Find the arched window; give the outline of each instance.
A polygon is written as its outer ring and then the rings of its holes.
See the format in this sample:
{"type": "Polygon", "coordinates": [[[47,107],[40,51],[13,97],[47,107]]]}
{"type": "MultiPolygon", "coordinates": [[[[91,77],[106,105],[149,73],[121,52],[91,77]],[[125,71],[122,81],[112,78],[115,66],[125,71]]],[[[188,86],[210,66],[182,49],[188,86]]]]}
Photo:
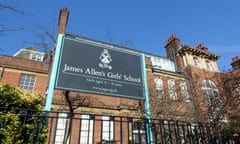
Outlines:
{"type": "Polygon", "coordinates": [[[208,79],[204,79],[202,83],[202,88],[205,98],[207,104],[209,105],[213,105],[214,101],[217,99],[219,99],[218,92],[218,90],[216,86],[213,81],[212,81],[208,79]]]}

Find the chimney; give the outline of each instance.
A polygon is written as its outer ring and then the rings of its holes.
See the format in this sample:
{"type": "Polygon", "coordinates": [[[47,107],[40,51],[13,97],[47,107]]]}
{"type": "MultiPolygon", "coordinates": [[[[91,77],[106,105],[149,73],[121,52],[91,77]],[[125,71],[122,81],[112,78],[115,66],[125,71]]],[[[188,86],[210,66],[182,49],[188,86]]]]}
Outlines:
{"type": "Polygon", "coordinates": [[[240,69],[240,56],[236,56],[232,58],[232,63],[231,64],[233,69],[235,70],[240,69]]]}
{"type": "Polygon", "coordinates": [[[232,58],[232,62],[234,62],[240,59],[240,57],[238,56],[236,56],[232,58]]]}
{"type": "Polygon", "coordinates": [[[179,38],[177,38],[174,34],[172,35],[167,39],[165,47],[166,48],[168,57],[170,57],[171,59],[172,55],[171,57],[172,54],[173,49],[174,51],[178,51],[176,50],[181,46],[179,38]]]}
{"type": "Polygon", "coordinates": [[[66,6],[65,8],[64,6],[64,8],[60,10],[59,18],[58,27],[58,34],[64,34],[67,26],[68,19],[69,13],[66,6]]]}
{"type": "Polygon", "coordinates": [[[166,48],[172,43],[175,41],[177,41],[179,44],[180,40],[173,34],[167,39],[165,48],[166,48]]]}
{"type": "Polygon", "coordinates": [[[177,54],[178,53],[178,49],[182,47],[181,46],[180,39],[175,36],[176,35],[172,35],[167,39],[165,47],[166,49],[168,59],[169,58],[173,60],[175,64],[176,69],[179,71],[183,71],[184,67],[184,63],[183,58],[182,56],[177,54]]]}
{"type": "Polygon", "coordinates": [[[36,51],[35,47],[34,46],[30,46],[32,47],[26,48],[29,50],[36,51]]]}
{"type": "Polygon", "coordinates": [[[197,48],[204,51],[208,51],[208,47],[207,49],[202,43],[199,44],[195,47],[197,48]]]}

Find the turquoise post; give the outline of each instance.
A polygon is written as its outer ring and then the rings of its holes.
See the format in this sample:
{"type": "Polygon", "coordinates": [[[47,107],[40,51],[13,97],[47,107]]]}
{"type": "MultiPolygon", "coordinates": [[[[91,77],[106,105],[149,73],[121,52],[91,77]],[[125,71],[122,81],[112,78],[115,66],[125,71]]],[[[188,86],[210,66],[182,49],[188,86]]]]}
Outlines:
{"type": "Polygon", "coordinates": [[[63,34],[59,34],[58,37],[58,39],[55,51],[54,59],[52,67],[49,81],[49,85],[48,89],[46,102],[45,105],[45,111],[50,111],[52,103],[53,96],[54,94],[54,90],[56,78],[58,65],[60,56],[60,52],[62,44],[64,34],[63,36],[63,34]]]}
{"type": "Polygon", "coordinates": [[[149,100],[148,85],[147,81],[146,68],[145,56],[146,55],[142,54],[142,65],[143,77],[143,81],[144,87],[143,92],[145,96],[145,102],[146,118],[146,122],[147,138],[148,141],[146,142],[149,144],[153,144],[153,140],[151,126],[151,121],[150,121],[151,119],[150,104],[149,100]]]}

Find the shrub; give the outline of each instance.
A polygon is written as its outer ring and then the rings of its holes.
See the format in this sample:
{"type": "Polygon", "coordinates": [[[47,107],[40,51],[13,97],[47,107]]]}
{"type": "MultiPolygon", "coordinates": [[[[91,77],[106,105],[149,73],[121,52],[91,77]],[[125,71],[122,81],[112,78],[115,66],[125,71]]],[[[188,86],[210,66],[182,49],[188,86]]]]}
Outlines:
{"type": "Polygon", "coordinates": [[[0,139],[0,143],[5,144],[10,144],[12,143],[17,144],[38,143],[42,143],[46,140],[46,136],[47,130],[45,114],[42,110],[43,97],[39,93],[27,92],[17,88],[15,88],[5,84],[1,84],[0,87],[0,139]]]}

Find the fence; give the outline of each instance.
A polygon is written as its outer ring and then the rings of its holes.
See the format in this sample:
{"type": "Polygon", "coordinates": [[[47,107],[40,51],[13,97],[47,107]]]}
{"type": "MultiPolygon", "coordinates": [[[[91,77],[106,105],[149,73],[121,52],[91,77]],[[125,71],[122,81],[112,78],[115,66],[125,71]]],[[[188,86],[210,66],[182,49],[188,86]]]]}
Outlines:
{"type": "MultiPolygon", "coordinates": [[[[25,110],[21,110],[17,111],[13,111],[17,113],[20,127],[11,130],[16,131],[16,135],[20,132],[24,132],[25,135],[23,143],[35,143],[58,144],[145,144],[149,143],[158,144],[191,144],[226,143],[237,144],[237,140],[232,138],[225,139],[222,137],[215,137],[212,127],[210,125],[201,123],[191,123],[179,121],[174,121],[159,119],[150,119],[152,120],[129,117],[123,117],[107,115],[99,115],[83,113],[53,112],[43,113],[44,112],[25,110]],[[24,127],[21,130],[20,126],[24,127]],[[42,139],[44,135],[45,140],[42,139]]],[[[13,117],[7,118],[11,110],[1,109],[0,118],[1,123],[0,140],[6,137],[4,134],[4,130],[8,129],[13,117]]],[[[13,135],[9,137],[17,140],[20,138],[13,135]]]]}

